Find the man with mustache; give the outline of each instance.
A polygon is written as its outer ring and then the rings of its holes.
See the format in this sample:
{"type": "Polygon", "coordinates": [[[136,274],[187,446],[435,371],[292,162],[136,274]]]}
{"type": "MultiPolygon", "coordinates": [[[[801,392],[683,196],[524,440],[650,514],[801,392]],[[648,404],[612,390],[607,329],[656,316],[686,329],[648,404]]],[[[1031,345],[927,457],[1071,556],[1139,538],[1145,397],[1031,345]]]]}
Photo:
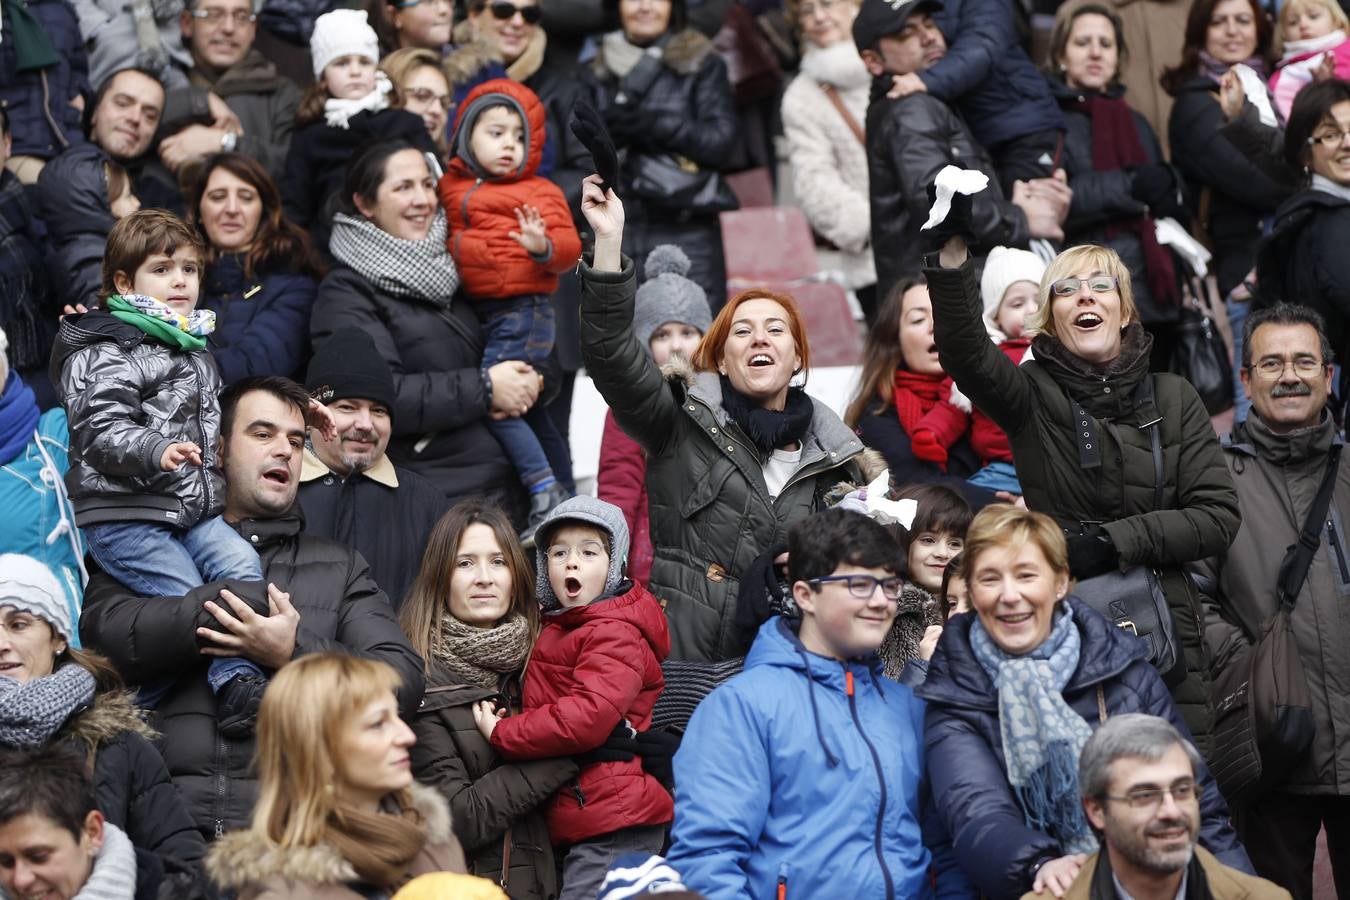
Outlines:
{"type": "Polygon", "coordinates": [[[331,410],[337,421],[338,436],[330,441],[315,431],[304,454],[299,499],[306,515],[306,533],[328,538],[353,548],[370,564],[372,576],[398,611],[418,571],[430,532],[449,504],[443,491],[412,471],[394,465],[386,454],[396,402],[394,383],[388,366],[365,331],[350,328],[337,331],[317,348],[308,370],[305,387],[331,410]]]}
{"type": "MultiPolygon", "coordinates": [[[[1173,725],[1160,717],[1131,713],[1109,717],[1091,736],[1079,757],[1078,780],[1084,812],[1103,848],[1088,858],[1062,900],[1250,900],[1288,900],[1288,892],[1269,882],[1223,865],[1197,842],[1200,826],[1198,769],[1204,764],[1195,748],[1173,725]]],[[[1022,900],[1047,900],[1049,892],[1043,895],[1028,892],[1022,900]]]]}
{"type": "MultiPolygon", "coordinates": [[[[1205,562],[1218,584],[1217,599],[1208,603],[1206,637],[1216,673],[1233,662],[1236,653],[1257,641],[1263,623],[1279,609],[1276,586],[1287,548],[1296,543],[1328,467],[1329,450],[1343,441],[1328,406],[1335,361],[1321,316],[1311,308],[1282,303],[1253,313],[1245,323],[1241,380],[1252,403],[1251,413],[1222,443],[1240,503],[1243,522],[1226,558],[1205,562]]],[[[1291,614],[1291,624],[1311,696],[1315,732],[1310,749],[1298,765],[1274,774],[1282,779],[1276,787],[1237,812],[1236,825],[1257,872],[1289,888],[1295,898],[1311,898],[1313,860],[1318,832],[1326,823],[1333,869],[1343,892],[1350,888],[1350,852],[1340,834],[1350,838],[1350,748],[1341,733],[1350,723],[1344,688],[1350,676],[1350,621],[1344,612],[1350,600],[1350,546],[1344,531],[1350,524],[1350,458],[1338,461],[1335,487],[1321,540],[1291,614]]]]}

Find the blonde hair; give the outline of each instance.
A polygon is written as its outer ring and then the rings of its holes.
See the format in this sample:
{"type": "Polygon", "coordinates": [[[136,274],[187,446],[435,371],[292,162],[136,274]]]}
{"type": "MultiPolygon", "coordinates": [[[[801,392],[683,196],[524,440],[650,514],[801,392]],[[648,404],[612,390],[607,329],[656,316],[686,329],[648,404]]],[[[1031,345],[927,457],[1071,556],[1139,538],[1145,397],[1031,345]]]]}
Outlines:
{"type": "Polygon", "coordinates": [[[1103,272],[1116,278],[1121,304],[1121,326],[1139,319],[1129,271],[1115,250],[1095,244],[1084,244],[1064,250],[1048,265],[1041,281],[1038,293],[1039,306],[1036,312],[1027,322],[1031,330],[1058,338],[1053,311],[1054,297],[1050,287],[1057,281],[1071,276],[1080,269],[1103,272]]]}
{"type": "Polygon", "coordinates": [[[387,75],[394,86],[400,88],[406,79],[419,69],[425,67],[433,69],[442,75],[449,85],[449,79],[442,68],[442,59],[439,54],[424,48],[402,48],[386,55],[379,63],[379,69],[387,75]]]}
{"type": "Polygon", "coordinates": [[[355,808],[341,792],[340,740],[354,712],[402,687],[400,675],[386,663],[335,653],[308,654],[282,667],[267,688],[258,713],[256,752],[259,791],[250,829],[285,850],[328,844],[336,849],[364,881],[385,886],[396,884],[426,841],[425,825],[405,789],[391,794],[400,812],[372,814],[355,808]]]}
{"type": "Polygon", "coordinates": [[[1287,15],[1311,5],[1319,5],[1325,8],[1328,12],[1333,24],[1333,30],[1342,30],[1350,33],[1350,18],[1336,0],[1287,0],[1280,9],[1278,25],[1274,30],[1273,43],[1273,51],[1277,57],[1283,56],[1285,49],[1284,29],[1287,15]]]}
{"type": "Polygon", "coordinates": [[[1045,514],[1002,503],[988,505],[976,515],[967,531],[961,557],[960,577],[971,584],[979,556],[986,550],[996,547],[1012,547],[1032,543],[1038,546],[1049,565],[1056,573],[1068,576],[1069,570],[1067,546],[1063,532],[1054,520],[1045,514]]]}

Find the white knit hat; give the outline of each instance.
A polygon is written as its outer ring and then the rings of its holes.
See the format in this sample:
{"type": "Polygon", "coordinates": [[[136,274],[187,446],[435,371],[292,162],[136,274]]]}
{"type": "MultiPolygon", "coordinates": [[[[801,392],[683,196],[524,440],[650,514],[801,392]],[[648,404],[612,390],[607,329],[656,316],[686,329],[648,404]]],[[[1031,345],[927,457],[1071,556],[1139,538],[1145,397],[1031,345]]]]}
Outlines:
{"type": "Polygon", "coordinates": [[[337,9],[319,16],[315,22],[310,44],[315,79],[321,79],[324,70],[328,64],[339,58],[350,55],[358,55],[377,63],[380,58],[377,35],[370,25],[365,11],[352,9],[337,9]]]}
{"type": "Polygon", "coordinates": [[[60,582],[47,565],[35,558],[19,554],[0,554],[0,607],[11,607],[31,614],[47,622],[51,629],[68,643],[72,640],[73,630],[72,616],[66,593],[60,582]]]}
{"type": "Polygon", "coordinates": [[[983,316],[986,327],[992,338],[1000,342],[1006,339],[996,322],[999,307],[1008,288],[1018,281],[1029,281],[1039,286],[1046,268],[1045,264],[1036,254],[1023,250],[1000,246],[993,248],[987,258],[981,281],[981,292],[984,312],[983,316]]]}

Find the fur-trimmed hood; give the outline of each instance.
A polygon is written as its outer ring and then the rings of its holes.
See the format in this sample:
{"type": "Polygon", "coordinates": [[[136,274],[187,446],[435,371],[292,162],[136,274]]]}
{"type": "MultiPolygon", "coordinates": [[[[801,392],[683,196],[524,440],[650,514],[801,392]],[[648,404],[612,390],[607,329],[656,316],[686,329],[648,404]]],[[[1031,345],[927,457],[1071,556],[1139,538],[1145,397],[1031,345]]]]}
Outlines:
{"type": "Polygon", "coordinates": [[[127,732],[133,732],[151,742],[158,738],[158,734],[145,720],[134,702],[134,693],[127,691],[106,691],[96,694],[93,705],[68,719],[58,734],[59,738],[79,742],[89,753],[96,753],[101,746],[127,732]]]}
{"type": "MultiPolygon", "coordinates": [[[[322,844],[305,848],[282,849],[264,835],[245,829],[222,836],[210,849],[205,864],[208,874],[221,890],[236,891],[276,878],[316,885],[341,885],[359,880],[355,871],[331,844],[322,844]]],[[[421,814],[426,824],[426,839],[424,849],[453,841],[450,812],[447,802],[435,789],[415,783],[409,788],[414,808],[421,814]]]]}
{"type": "Polygon", "coordinates": [[[456,48],[443,59],[442,68],[452,88],[469,83],[479,76],[488,65],[495,63],[505,66],[507,76],[517,82],[525,82],[541,68],[547,47],[547,35],[542,27],[536,28],[530,41],[516,61],[506,66],[499,49],[489,39],[476,36],[473,22],[467,19],[455,25],[451,35],[456,48]]]}
{"type": "MultiPolygon", "coordinates": [[[[705,36],[693,28],[686,28],[672,36],[662,50],[662,61],[669,70],[678,75],[687,76],[697,73],[706,58],[714,49],[712,42],[705,36]]],[[[603,80],[612,77],[605,63],[605,56],[602,41],[597,53],[591,64],[594,74],[603,80]]]]}

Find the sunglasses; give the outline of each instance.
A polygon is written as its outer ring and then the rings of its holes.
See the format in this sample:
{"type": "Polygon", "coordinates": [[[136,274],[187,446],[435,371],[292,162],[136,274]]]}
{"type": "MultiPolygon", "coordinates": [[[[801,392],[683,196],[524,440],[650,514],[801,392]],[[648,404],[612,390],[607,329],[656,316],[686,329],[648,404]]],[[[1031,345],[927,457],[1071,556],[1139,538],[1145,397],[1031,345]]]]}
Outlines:
{"type": "Polygon", "coordinates": [[[496,0],[487,5],[495,19],[505,21],[509,20],[519,13],[526,24],[537,24],[542,18],[542,9],[538,5],[524,6],[518,6],[506,0],[496,0]]]}

